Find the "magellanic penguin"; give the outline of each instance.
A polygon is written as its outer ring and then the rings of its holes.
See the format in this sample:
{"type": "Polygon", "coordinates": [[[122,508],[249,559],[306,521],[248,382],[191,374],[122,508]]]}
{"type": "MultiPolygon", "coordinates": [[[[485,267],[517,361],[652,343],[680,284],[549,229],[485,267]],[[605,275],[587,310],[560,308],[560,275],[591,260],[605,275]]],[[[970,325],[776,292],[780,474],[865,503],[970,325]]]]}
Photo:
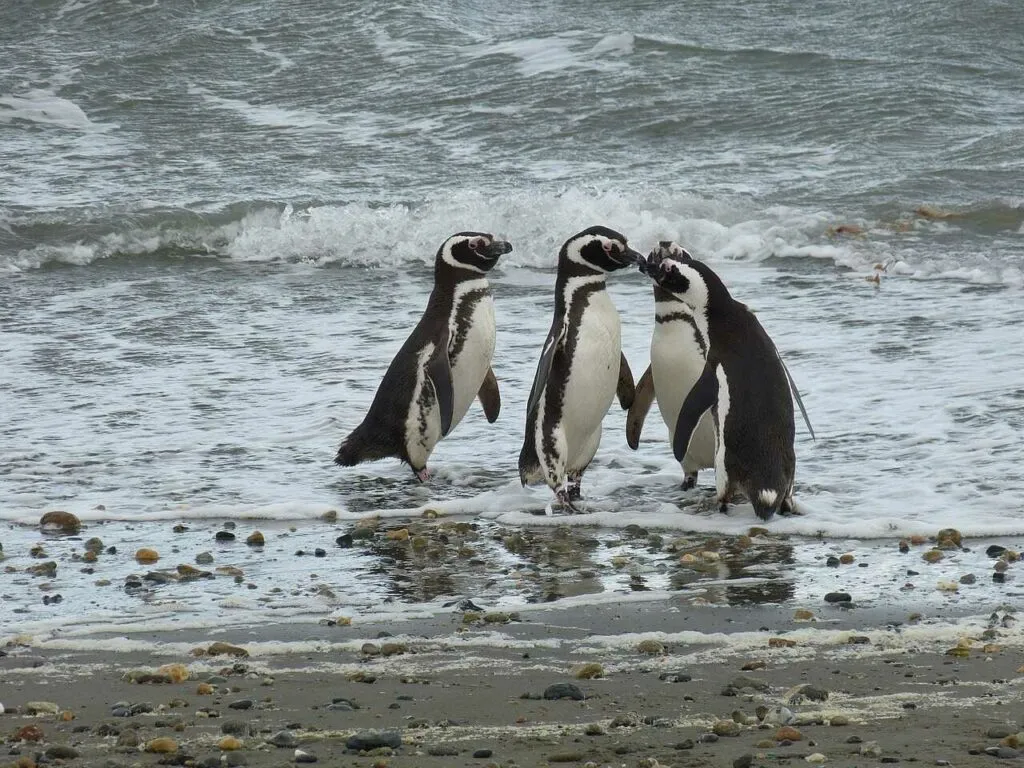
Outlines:
{"type": "MultiPolygon", "coordinates": [[[[637,450],[645,418],[653,402],[657,400],[659,410],[669,432],[669,442],[673,440],[677,421],[684,399],[703,371],[709,346],[706,319],[692,310],[688,304],[660,286],[654,284],[655,322],[650,349],[650,365],[637,383],[635,399],[629,411],[626,430],[627,444],[637,450]]],[[[712,414],[708,411],[700,419],[681,462],[684,473],[682,488],[686,490],[695,487],[699,470],[713,467],[715,458],[715,434],[712,414]]],[[[672,241],[663,241],[647,256],[647,269],[667,257],[685,261],[693,258],[682,247],[672,241]]]]}
{"type": "Polygon", "coordinates": [[[714,419],[716,435],[715,469],[718,501],[724,513],[734,491],[741,491],[750,501],[758,517],[767,521],[777,512],[793,511],[792,497],[795,469],[793,394],[789,377],[774,344],[753,313],[743,304],[733,299],[720,278],[707,265],[692,259],[666,257],[639,265],[660,287],[688,305],[700,324],[707,329],[708,347],[704,369],[682,403],[673,436],[673,449],[676,460],[683,460],[701,417],[710,410],[714,419]]]}
{"type": "Polygon", "coordinates": [[[486,275],[502,255],[512,251],[511,244],[485,233],[463,231],[448,238],[440,247],[435,257],[434,287],[422,317],[389,366],[362,423],[342,442],[334,462],[346,466],[392,456],[408,463],[421,482],[430,478],[426,463],[436,444],[462,420],[474,398],[478,396],[489,423],[497,419],[501,405],[498,387],[491,366],[496,334],[493,300],[486,275]]]}
{"type": "Polygon", "coordinates": [[[628,246],[625,236],[605,227],[595,226],[574,235],[563,244],[559,253],[553,322],[541,354],[528,403],[525,438],[519,459],[520,479],[524,485],[544,480],[565,508],[574,509],[572,501],[580,497],[581,477],[597,451],[601,439],[602,421],[617,393],[623,409],[631,405],[635,391],[632,374],[621,349],[620,318],[606,290],[606,274],[639,262],[642,256],[628,246]]]}

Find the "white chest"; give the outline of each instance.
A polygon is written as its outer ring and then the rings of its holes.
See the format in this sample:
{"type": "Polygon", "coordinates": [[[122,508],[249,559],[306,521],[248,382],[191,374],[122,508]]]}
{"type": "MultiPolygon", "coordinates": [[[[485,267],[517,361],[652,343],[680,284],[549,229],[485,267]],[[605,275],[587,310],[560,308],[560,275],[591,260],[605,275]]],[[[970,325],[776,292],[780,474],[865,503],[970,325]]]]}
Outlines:
{"type": "Polygon", "coordinates": [[[462,284],[469,287],[456,293],[455,301],[449,323],[451,341],[449,348],[451,355],[454,400],[453,417],[453,427],[464,417],[477,394],[493,358],[496,336],[495,316],[493,299],[489,293],[483,296],[473,296],[472,291],[487,287],[487,280],[475,280],[462,284]],[[463,305],[469,306],[472,301],[472,310],[467,313],[463,305]]]}
{"type": "Polygon", "coordinates": [[[579,319],[575,330],[576,336],[563,410],[563,420],[569,437],[589,435],[597,428],[610,406],[614,397],[618,379],[621,351],[621,330],[618,312],[606,291],[600,290],[590,293],[587,305],[579,319]]]}

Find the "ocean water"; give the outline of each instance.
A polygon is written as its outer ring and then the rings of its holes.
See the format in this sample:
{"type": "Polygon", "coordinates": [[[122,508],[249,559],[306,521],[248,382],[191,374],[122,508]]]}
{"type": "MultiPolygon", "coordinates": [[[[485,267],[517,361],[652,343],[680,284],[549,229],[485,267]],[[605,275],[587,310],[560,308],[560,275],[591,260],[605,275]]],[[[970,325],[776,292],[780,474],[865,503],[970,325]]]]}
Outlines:
{"type": "MultiPolygon", "coordinates": [[[[896,539],[955,526],[970,546],[912,598],[938,609],[1002,599],[1006,588],[990,584],[984,544],[1024,538],[1024,203],[1023,7],[990,0],[954,10],[936,2],[800,3],[566,3],[238,4],[61,0],[0,8],[0,538],[8,571],[0,574],[0,631],[78,624],[255,621],[271,612],[310,621],[337,613],[434,610],[467,596],[505,608],[537,601],[602,599],[634,592],[738,603],[811,600],[837,578],[823,556],[860,546],[871,565],[847,579],[877,602],[906,580],[896,539]],[[587,515],[545,515],[547,488],[520,488],[516,468],[530,383],[550,318],[556,253],[565,238],[594,223],[618,228],[641,251],[674,238],[719,272],[735,296],[756,310],[801,388],[818,440],[797,423],[797,497],[805,515],[770,522],[775,539],[695,575],[650,538],[736,537],[756,522],[747,505],[721,516],[707,505],[714,475],[703,472],[698,492],[683,495],[660,416],[651,410],[639,452],[625,446],[623,413],[614,405],[584,487],[587,515]],[[499,328],[495,369],[504,405],[494,426],[475,408],[431,457],[435,480],[421,487],[396,460],[343,470],[330,463],[338,443],[363,417],[380,377],[426,304],[435,249],[450,233],[466,229],[494,232],[516,247],[491,274],[499,328]],[[129,555],[143,545],[158,547],[169,570],[207,549],[246,576],[123,587],[141,569],[129,555]],[[333,539],[369,516],[443,544],[420,562],[402,542],[338,549],[333,539]],[[36,523],[51,509],[70,510],[88,524],[78,538],[42,538],[36,523]],[[213,534],[226,521],[267,535],[265,550],[214,544],[213,534]],[[56,581],[28,577],[29,547],[39,542],[61,564],[56,581]],[[118,548],[83,576],[75,558],[91,534],[118,548]],[[978,572],[979,585],[953,593],[934,590],[936,581],[978,572]]],[[[618,272],[608,283],[622,317],[624,350],[638,378],[646,366],[654,309],[648,280],[618,272]]]]}

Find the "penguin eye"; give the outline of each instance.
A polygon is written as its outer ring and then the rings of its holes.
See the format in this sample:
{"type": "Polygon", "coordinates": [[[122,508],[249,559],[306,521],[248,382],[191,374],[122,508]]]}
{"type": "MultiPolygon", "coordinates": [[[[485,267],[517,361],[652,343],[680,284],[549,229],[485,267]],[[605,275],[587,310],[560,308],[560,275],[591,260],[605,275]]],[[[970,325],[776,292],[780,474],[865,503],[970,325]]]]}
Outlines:
{"type": "Polygon", "coordinates": [[[471,250],[475,251],[479,250],[482,246],[482,238],[477,237],[473,237],[468,241],[468,245],[471,250]]]}
{"type": "Polygon", "coordinates": [[[612,253],[615,247],[612,243],[608,242],[604,242],[603,245],[604,250],[608,253],[612,253]]]}

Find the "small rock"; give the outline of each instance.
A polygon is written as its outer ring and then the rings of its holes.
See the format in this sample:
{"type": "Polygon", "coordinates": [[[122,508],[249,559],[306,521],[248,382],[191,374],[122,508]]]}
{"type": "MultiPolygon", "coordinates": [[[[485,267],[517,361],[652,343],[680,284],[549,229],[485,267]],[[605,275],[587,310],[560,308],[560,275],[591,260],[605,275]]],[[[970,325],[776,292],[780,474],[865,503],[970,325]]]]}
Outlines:
{"type": "Polygon", "coordinates": [[[808,755],[804,758],[806,762],[813,764],[821,764],[826,762],[827,758],[824,754],[816,752],[808,755]]]}
{"type": "Polygon", "coordinates": [[[591,723],[586,726],[584,731],[585,735],[592,736],[596,736],[605,735],[606,731],[605,731],[604,727],[597,723],[591,723]]]}
{"type": "Polygon", "coordinates": [[[137,748],[139,743],[139,737],[136,730],[130,728],[126,728],[118,734],[116,741],[116,746],[124,748],[133,749],[137,748]]]}
{"type": "Polygon", "coordinates": [[[951,528],[947,528],[939,531],[936,537],[938,547],[945,549],[959,549],[962,545],[962,535],[957,529],[951,528]]]}
{"type": "Polygon", "coordinates": [[[247,710],[252,709],[255,703],[253,699],[242,699],[231,702],[227,705],[229,709],[240,710],[247,710]]]}
{"type": "Polygon", "coordinates": [[[215,540],[222,543],[232,542],[236,540],[235,534],[229,531],[224,530],[220,530],[215,533],[215,540]]]}
{"type": "Polygon", "coordinates": [[[217,747],[223,751],[232,751],[241,749],[243,745],[242,741],[233,735],[226,735],[217,742],[217,747]]]}
{"type": "Polygon", "coordinates": [[[63,511],[50,511],[42,515],[39,524],[41,529],[45,532],[51,533],[74,534],[79,533],[81,526],[81,522],[74,514],[63,511]]]}
{"type": "Polygon", "coordinates": [[[24,713],[30,715],[55,715],[59,713],[60,709],[58,705],[52,702],[44,701],[36,701],[26,703],[23,708],[24,713]]]}
{"type": "Polygon", "coordinates": [[[135,554],[135,560],[141,564],[148,564],[153,563],[159,560],[159,555],[157,551],[151,548],[139,548],[135,554]]]}
{"type": "Polygon", "coordinates": [[[666,653],[666,649],[663,643],[659,641],[651,639],[640,641],[636,647],[637,652],[645,654],[656,655],[661,655],[666,653]]]}
{"type": "Polygon", "coordinates": [[[803,739],[802,732],[791,726],[784,726],[775,733],[775,739],[777,742],[786,741],[795,742],[803,739]]]}
{"type": "Polygon", "coordinates": [[[151,753],[157,753],[164,754],[173,753],[178,751],[178,745],[176,741],[168,737],[156,737],[145,744],[145,751],[151,753]]]}
{"type": "Polygon", "coordinates": [[[829,556],[826,561],[826,567],[838,568],[840,564],[840,559],[834,556],[829,556]]]}
{"type": "Polygon", "coordinates": [[[29,724],[22,727],[15,732],[13,737],[15,741],[38,742],[44,740],[44,734],[41,728],[37,725],[33,724],[29,724]]]}
{"type": "Polygon", "coordinates": [[[986,555],[991,558],[998,558],[1007,551],[1006,548],[999,545],[990,545],[986,550],[986,555]]]}
{"type": "Polygon", "coordinates": [[[1015,759],[1021,756],[1021,751],[1010,747],[996,746],[998,747],[988,747],[985,749],[985,753],[990,756],[1000,759],[1015,759]]]}
{"type": "Polygon", "coordinates": [[[157,674],[165,676],[173,683],[180,683],[189,679],[189,669],[182,664],[175,663],[163,665],[157,669],[157,674]]]}
{"type": "Polygon", "coordinates": [[[770,691],[770,686],[767,681],[759,678],[742,675],[734,678],[730,683],[730,687],[741,690],[747,687],[759,692],[766,693],[770,691]]]}
{"type": "Polygon", "coordinates": [[[741,725],[733,720],[719,720],[714,725],[712,729],[713,733],[719,736],[724,736],[728,737],[737,736],[741,733],[742,729],[741,725]]]}
{"type": "Polygon", "coordinates": [[[209,552],[204,551],[196,555],[195,562],[200,565],[208,565],[213,563],[214,559],[213,555],[209,552]]]}
{"type": "Polygon", "coordinates": [[[879,757],[882,751],[877,742],[875,741],[869,741],[862,744],[859,750],[860,755],[868,757],[879,757]]]}
{"type": "Polygon", "coordinates": [[[212,695],[215,691],[215,687],[209,683],[203,682],[205,683],[199,683],[196,691],[197,695],[212,695]]]}
{"type": "Polygon", "coordinates": [[[322,548],[314,548],[314,557],[321,558],[326,557],[326,551],[322,548]]]}
{"type": "Polygon", "coordinates": [[[1004,725],[997,725],[989,728],[986,733],[986,737],[994,739],[1001,739],[1011,735],[1016,731],[1004,725]]]}
{"type": "Polygon", "coordinates": [[[753,763],[754,755],[747,753],[734,759],[732,763],[732,768],[750,768],[753,763]]]}
{"type": "Polygon", "coordinates": [[[351,548],[353,545],[353,536],[350,534],[344,534],[337,537],[336,542],[337,545],[342,548],[351,548]]]}
{"type": "Polygon", "coordinates": [[[294,761],[297,763],[314,763],[319,760],[315,754],[297,748],[294,753],[294,761]]]}
{"type": "Polygon", "coordinates": [[[575,679],[591,679],[604,677],[604,670],[601,664],[594,662],[590,662],[580,666],[573,672],[575,679]]]}
{"type": "Polygon", "coordinates": [[[842,555],[841,555],[839,559],[841,564],[852,564],[855,560],[854,554],[847,553],[842,555]]]}
{"type": "Polygon", "coordinates": [[[969,573],[964,575],[960,577],[960,583],[967,585],[970,585],[976,583],[977,578],[973,573],[969,573]]]}
{"type": "Polygon", "coordinates": [[[210,644],[206,650],[207,654],[212,656],[221,655],[230,655],[238,657],[249,657],[247,649],[224,642],[217,641],[210,644]]]}
{"type": "Polygon", "coordinates": [[[841,727],[849,725],[849,718],[844,715],[833,715],[829,721],[829,725],[835,727],[841,727]]]}
{"type": "Polygon", "coordinates": [[[45,750],[45,756],[51,759],[61,759],[66,760],[78,758],[80,753],[72,747],[67,745],[52,745],[45,750]]]}
{"type": "Polygon", "coordinates": [[[345,743],[346,748],[353,751],[365,751],[386,747],[397,749],[401,747],[402,741],[401,734],[396,731],[364,731],[349,737],[345,743]]]}
{"type": "Polygon", "coordinates": [[[852,600],[852,596],[848,593],[844,592],[833,592],[825,594],[824,598],[825,602],[830,603],[840,603],[849,602],[852,600]]]}
{"type": "Polygon", "coordinates": [[[923,560],[929,563],[934,563],[938,562],[944,558],[944,554],[942,550],[937,549],[933,549],[925,552],[922,556],[923,560]]]}
{"type": "Polygon", "coordinates": [[[472,756],[473,758],[482,759],[490,758],[494,752],[490,749],[479,749],[474,751],[472,756]]]}
{"type": "Polygon", "coordinates": [[[459,749],[452,745],[442,744],[444,745],[432,745],[426,748],[427,755],[441,757],[450,756],[454,757],[459,755],[459,749]]]}
{"type": "Polygon", "coordinates": [[[258,530],[250,534],[246,539],[246,544],[253,547],[261,547],[265,545],[265,536],[258,530]]]}
{"type": "Polygon", "coordinates": [[[586,699],[583,693],[576,685],[570,683],[557,683],[547,687],[543,694],[543,699],[556,700],[567,698],[578,701],[586,699]]]}
{"type": "Polygon", "coordinates": [[[794,620],[799,621],[811,621],[815,619],[813,612],[809,610],[803,609],[797,609],[794,614],[794,620]]]}
{"type": "Polygon", "coordinates": [[[290,730],[281,730],[271,736],[266,742],[278,748],[295,748],[298,744],[298,740],[290,730]]]}

